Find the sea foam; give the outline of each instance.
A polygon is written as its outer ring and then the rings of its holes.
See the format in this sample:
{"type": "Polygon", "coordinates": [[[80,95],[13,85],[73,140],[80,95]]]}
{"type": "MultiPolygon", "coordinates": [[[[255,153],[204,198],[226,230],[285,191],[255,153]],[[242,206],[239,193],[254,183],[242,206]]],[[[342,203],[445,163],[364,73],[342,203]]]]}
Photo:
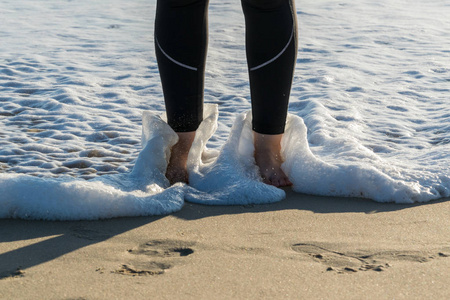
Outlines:
{"type": "MultiPolygon", "coordinates": [[[[74,179],[68,176],[54,179],[50,178],[39,178],[27,175],[0,174],[0,218],[15,218],[57,220],[74,220],[107,218],[125,216],[139,216],[167,214],[181,209],[184,200],[200,204],[215,205],[239,205],[271,203],[285,199],[285,191],[263,183],[253,156],[254,151],[250,112],[239,114],[228,138],[220,151],[210,150],[205,146],[216,130],[218,114],[217,105],[205,105],[204,119],[197,131],[188,159],[190,186],[180,183],[170,186],[164,174],[170,157],[170,149],[178,140],[177,135],[163,119],[155,112],[144,112],[143,119],[142,141],[143,147],[131,172],[124,174],[104,175],[91,180],[74,179]]],[[[393,179],[374,167],[366,167],[360,164],[348,165],[335,165],[323,162],[312,153],[308,146],[306,126],[300,117],[289,114],[282,143],[282,155],[285,161],[282,167],[293,183],[293,190],[297,192],[331,196],[349,196],[362,197],[384,202],[391,201],[402,203],[410,203],[438,198],[438,196],[417,186],[393,179]]]]}
{"type": "Polygon", "coordinates": [[[0,218],[14,218],[56,220],[88,220],[126,216],[143,216],[167,214],[179,210],[183,205],[185,185],[180,183],[169,187],[169,182],[164,176],[167,163],[168,151],[178,138],[168,125],[162,121],[160,117],[149,112],[145,112],[143,119],[143,149],[140,153],[132,171],[127,174],[118,174],[101,176],[91,180],[76,179],[68,176],[57,178],[42,178],[26,175],[0,174],[0,218]]]}

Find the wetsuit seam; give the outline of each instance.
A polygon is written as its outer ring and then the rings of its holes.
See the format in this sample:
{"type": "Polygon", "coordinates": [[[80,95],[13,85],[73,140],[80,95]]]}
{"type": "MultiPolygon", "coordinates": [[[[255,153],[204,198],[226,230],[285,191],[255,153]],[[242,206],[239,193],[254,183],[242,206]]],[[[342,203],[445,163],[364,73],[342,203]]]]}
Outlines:
{"type": "Polygon", "coordinates": [[[287,43],[283,49],[276,55],[272,58],[261,64],[255,67],[250,68],[250,71],[254,71],[264,67],[275,61],[281,56],[284,54],[284,53],[288,48],[289,47],[294,36],[294,32],[295,30],[293,26],[292,30],[291,35],[287,43]]]}
{"type": "Polygon", "coordinates": [[[195,71],[199,70],[198,69],[194,67],[187,65],[176,60],[169,55],[165,52],[160,44],[156,35],[155,36],[155,41],[158,47],[161,52],[162,53],[163,53],[165,57],[174,63],[182,67],[195,71]]]}

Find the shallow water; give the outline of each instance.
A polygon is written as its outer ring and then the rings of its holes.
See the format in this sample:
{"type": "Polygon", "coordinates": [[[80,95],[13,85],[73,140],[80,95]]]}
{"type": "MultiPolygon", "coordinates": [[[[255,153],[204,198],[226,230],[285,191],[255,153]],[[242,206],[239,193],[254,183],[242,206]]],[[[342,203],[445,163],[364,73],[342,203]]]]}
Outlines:
{"type": "MultiPolygon", "coordinates": [[[[425,201],[450,195],[450,107],[448,98],[450,87],[450,22],[447,17],[450,13],[450,5],[445,1],[381,1],[297,1],[299,28],[299,52],[289,112],[302,118],[307,129],[305,139],[313,161],[337,170],[338,177],[326,177],[323,169],[309,169],[304,164],[295,189],[300,192],[329,195],[363,196],[377,200],[402,202],[425,201]],[[400,195],[392,188],[397,184],[411,191],[400,195]],[[370,176],[385,176],[387,181],[369,180],[370,176]],[[338,191],[331,186],[337,183],[345,188],[338,191]],[[361,181],[355,191],[355,178],[361,181]]],[[[146,110],[164,111],[163,98],[154,54],[153,31],[155,1],[109,1],[107,6],[103,1],[47,1],[37,4],[31,1],[1,1],[0,12],[2,21],[0,55],[0,184],[4,189],[14,176],[17,188],[7,202],[13,205],[30,176],[42,178],[42,190],[48,177],[61,181],[97,179],[107,175],[128,176],[141,150],[142,112],[146,110]]],[[[225,143],[237,116],[249,109],[250,104],[244,45],[244,22],[239,1],[210,1],[210,36],[205,89],[205,102],[219,105],[218,129],[207,143],[209,149],[220,150],[225,143]]],[[[44,193],[34,201],[47,202],[44,193]]],[[[118,208],[107,216],[122,215],[118,208]]],[[[93,208],[92,218],[103,216],[93,208]]],[[[25,216],[4,212],[2,216],[25,216]]],[[[38,217],[28,213],[25,217],[38,217]]]]}

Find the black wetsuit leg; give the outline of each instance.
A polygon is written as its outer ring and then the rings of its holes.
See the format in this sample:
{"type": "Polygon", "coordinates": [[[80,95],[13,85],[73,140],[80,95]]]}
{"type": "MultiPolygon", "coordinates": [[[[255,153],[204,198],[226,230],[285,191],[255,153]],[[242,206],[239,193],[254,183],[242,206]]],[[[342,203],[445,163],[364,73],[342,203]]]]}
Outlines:
{"type": "Polygon", "coordinates": [[[208,33],[207,16],[208,0],[157,0],[155,27],[155,49],[164,95],[169,125],[177,132],[195,131],[203,118],[203,103],[204,73],[208,33]]]}
{"type": "MultiPolygon", "coordinates": [[[[288,103],[297,50],[297,24],[292,0],[242,0],[246,23],[246,45],[251,91],[253,118],[253,130],[265,134],[276,134],[283,133],[286,119],[288,103]]],[[[195,131],[202,120],[204,72],[207,42],[207,12],[208,0],[158,0],[155,27],[155,47],[164,94],[169,125],[177,132],[195,131]]]]}
{"type": "Polygon", "coordinates": [[[253,119],[253,131],[264,134],[282,134],[284,130],[297,52],[297,24],[295,8],[293,0],[241,0],[246,22],[246,48],[250,82],[253,119]]]}

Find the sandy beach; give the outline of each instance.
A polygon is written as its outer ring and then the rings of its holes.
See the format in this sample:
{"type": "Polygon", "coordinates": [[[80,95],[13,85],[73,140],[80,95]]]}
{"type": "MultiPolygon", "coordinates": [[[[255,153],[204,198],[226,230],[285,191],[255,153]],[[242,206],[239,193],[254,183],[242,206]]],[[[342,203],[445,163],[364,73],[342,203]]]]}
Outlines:
{"type": "Polygon", "coordinates": [[[182,210],[172,215],[156,217],[122,218],[98,221],[60,222],[27,221],[6,219],[0,220],[0,299],[267,299],[271,298],[292,299],[448,299],[450,295],[450,203],[448,199],[413,205],[383,204],[363,199],[320,197],[297,194],[287,189],[287,199],[276,204],[247,206],[204,206],[186,203],[182,210]]]}

